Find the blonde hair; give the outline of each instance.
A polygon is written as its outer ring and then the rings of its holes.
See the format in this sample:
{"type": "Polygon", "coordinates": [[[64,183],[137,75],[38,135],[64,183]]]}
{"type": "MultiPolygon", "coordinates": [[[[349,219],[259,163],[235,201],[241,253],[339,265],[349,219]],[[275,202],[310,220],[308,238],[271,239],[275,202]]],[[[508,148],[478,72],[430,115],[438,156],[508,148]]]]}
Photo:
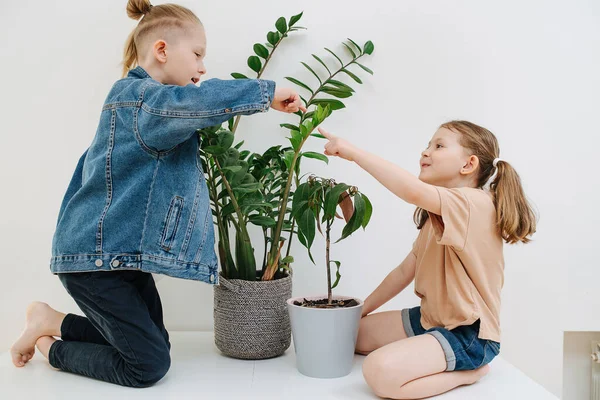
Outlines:
{"type": "Polygon", "coordinates": [[[139,51],[151,34],[161,30],[163,34],[173,29],[184,30],[190,23],[202,24],[196,15],[191,11],[185,7],[174,4],[162,4],[154,7],[149,0],[129,0],[127,6],[127,15],[132,19],[140,21],[130,34],[126,41],[124,50],[123,61],[123,77],[127,75],[128,71],[138,65],[140,56],[139,51]]]}
{"type": "MultiPolygon", "coordinates": [[[[536,230],[536,214],[526,198],[522,187],[520,178],[515,169],[507,162],[503,160],[499,160],[496,167],[493,166],[493,160],[499,157],[499,147],[497,139],[489,130],[467,121],[451,121],[441,125],[441,128],[449,129],[460,134],[459,143],[472,154],[479,158],[479,166],[477,174],[477,187],[481,189],[493,175],[495,168],[498,168],[497,174],[490,186],[490,190],[493,194],[496,211],[496,224],[499,233],[506,242],[512,244],[519,242],[528,243],[536,230]]],[[[428,219],[428,213],[419,207],[415,212],[414,220],[420,230],[428,219]]]]}

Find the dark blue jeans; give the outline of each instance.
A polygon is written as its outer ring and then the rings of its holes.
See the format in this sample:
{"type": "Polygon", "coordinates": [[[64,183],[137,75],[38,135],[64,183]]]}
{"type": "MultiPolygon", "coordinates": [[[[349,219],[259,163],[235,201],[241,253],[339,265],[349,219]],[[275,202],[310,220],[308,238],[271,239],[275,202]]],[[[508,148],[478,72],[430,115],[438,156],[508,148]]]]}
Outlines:
{"type": "Polygon", "coordinates": [[[69,273],[57,274],[63,285],[87,318],[71,314],[66,315],[61,326],[62,340],[56,341],[49,350],[49,361],[52,366],[62,370],[129,387],[147,387],[159,381],[167,372],[170,366],[170,349],[169,336],[164,326],[161,301],[151,274],[139,271],[126,270],[124,271],[69,273]]]}

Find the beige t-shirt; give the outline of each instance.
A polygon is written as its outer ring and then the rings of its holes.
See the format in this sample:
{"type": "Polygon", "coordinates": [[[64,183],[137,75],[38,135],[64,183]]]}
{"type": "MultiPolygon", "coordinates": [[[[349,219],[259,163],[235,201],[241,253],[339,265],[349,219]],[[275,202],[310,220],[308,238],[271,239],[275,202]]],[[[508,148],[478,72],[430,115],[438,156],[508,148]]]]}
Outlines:
{"type": "Polygon", "coordinates": [[[416,295],[421,298],[421,323],[424,328],[443,327],[449,330],[464,325],[470,325],[480,319],[479,338],[500,342],[500,332],[499,319],[501,296],[501,291],[504,281],[503,241],[496,228],[496,214],[492,196],[482,189],[466,188],[449,189],[437,187],[441,202],[441,216],[429,212],[430,217],[420,232],[413,246],[413,252],[416,256],[415,289],[416,295]]]}

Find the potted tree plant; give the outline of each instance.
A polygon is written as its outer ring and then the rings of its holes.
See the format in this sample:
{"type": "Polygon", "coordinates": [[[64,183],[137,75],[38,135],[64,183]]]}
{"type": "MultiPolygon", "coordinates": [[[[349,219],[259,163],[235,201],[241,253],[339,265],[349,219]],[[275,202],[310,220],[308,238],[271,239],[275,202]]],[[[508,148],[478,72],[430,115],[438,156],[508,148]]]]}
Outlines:
{"type": "MultiPolygon", "coordinates": [[[[335,111],[345,108],[345,104],[339,100],[354,95],[354,88],[338,79],[344,74],[357,83],[363,82],[349,67],[356,66],[372,74],[371,70],[358,62],[373,52],[374,46],[369,40],[362,48],[350,39],[343,45],[351,58],[345,62],[333,50],[325,49],[341,66],[333,68],[317,55],[313,55],[321,69],[302,63],[319,82],[316,88],[293,77],[286,78],[310,94],[309,98],[302,98],[308,112],[298,112],[299,122],[282,124],[290,133],[291,147],[278,145],[271,147],[260,155],[243,149],[244,142],[234,144],[240,118],[229,120],[226,128],[218,126],[197,131],[201,137],[200,158],[209,190],[212,211],[218,235],[218,252],[220,268],[219,284],[215,286],[214,308],[215,344],[225,355],[245,359],[260,359],[281,355],[290,345],[291,328],[285,302],[291,295],[291,241],[298,232],[291,214],[290,203],[294,194],[293,187],[299,185],[301,160],[307,158],[317,159],[327,162],[327,157],[321,154],[301,150],[308,139],[319,135],[313,133],[314,129],[335,111]],[[254,247],[248,229],[251,224],[262,228],[262,266],[257,266],[254,247]]],[[[302,12],[287,20],[282,16],[275,24],[276,30],[267,33],[267,43],[254,45],[255,55],[248,58],[248,66],[261,78],[274,53],[289,34],[305,28],[296,25],[302,16],[302,12]]],[[[247,75],[232,73],[235,79],[247,79],[247,75]]]]}
{"type": "Polygon", "coordinates": [[[358,229],[367,227],[372,213],[372,206],[368,198],[355,187],[342,183],[337,184],[334,180],[311,176],[306,183],[299,186],[293,197],[292,214],[298,224],[298,236],[303,245],[308,249],[311,260],[314,260],[310,251],[317,230],[322,233],[323,227],[325,231],[325,264],[327,280],[327,295],[308,298],[302,297],[287,299],[287,305],[290,316],[298,369],[304,375],[320,378],[333,378],[347,375],[352,370],[352,363],[363,303],[360,299],[344,296],[332,296],[332,289],[339,284],[341,261],[331,260],[331,227],[338,216],[336,210],[341,208],[346,223],[337,242],[345,239],[358,229]],[[336,265],[336,279],[332,284],[331,264],[336,265]]]}

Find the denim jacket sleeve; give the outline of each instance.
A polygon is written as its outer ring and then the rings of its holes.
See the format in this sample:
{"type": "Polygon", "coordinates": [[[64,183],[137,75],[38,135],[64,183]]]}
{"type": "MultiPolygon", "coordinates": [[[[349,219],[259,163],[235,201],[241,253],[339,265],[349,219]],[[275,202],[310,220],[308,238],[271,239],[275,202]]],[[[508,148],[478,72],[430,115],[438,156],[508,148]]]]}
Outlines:
{"type": "Polygon", "coordinates": [[[274,81],[251,79],[229,80],[210,79],[204,82],[198,87],[191,84],[186,86],[164,85],[153,81],[143,89],[141,109],[138,115],[136,126],[141,139],[148,147],[158,151],[167,150],[189,139],[199,129],[220,124],[228,120],[235,115],[246,115],[268,111],[274,96],[275,85],[274,81]]]}

